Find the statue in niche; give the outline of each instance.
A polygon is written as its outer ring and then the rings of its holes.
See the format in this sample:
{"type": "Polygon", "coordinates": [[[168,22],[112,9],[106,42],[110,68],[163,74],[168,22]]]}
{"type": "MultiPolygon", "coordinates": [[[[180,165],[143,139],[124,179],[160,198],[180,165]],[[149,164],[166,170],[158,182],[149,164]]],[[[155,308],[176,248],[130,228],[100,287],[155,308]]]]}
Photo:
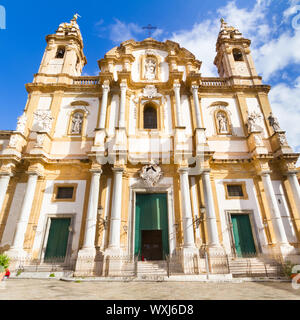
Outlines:
{"type": "Polygon", "coordinates": [[[226,116],[223,112],[219,112],[217,115],[218,131],[220,133],[228,134],[229,132],[228,120],[226,116]]]}
{"type": "Polygon", "coordinates": [[[277,119],[272,113],[273,112],[271,112],[268,118],[270,126],[272,126],[272,127],[274,131],[275,132],[282,131],[282,129],[280,127],[279,123],[277,119]]]}
{"type": "Polygon", "coordinates": [[[80,112],[78,112],[73,115],[72,120],[71,134],[81,134],[83,121],[83,114],[80,112]]]}
{"type": "Polygon", "coordinates": [[[152,58],[147,58],[145,61],[145,78],[148,80],[152,80],[156,78],[156,60],[152,58]]]}

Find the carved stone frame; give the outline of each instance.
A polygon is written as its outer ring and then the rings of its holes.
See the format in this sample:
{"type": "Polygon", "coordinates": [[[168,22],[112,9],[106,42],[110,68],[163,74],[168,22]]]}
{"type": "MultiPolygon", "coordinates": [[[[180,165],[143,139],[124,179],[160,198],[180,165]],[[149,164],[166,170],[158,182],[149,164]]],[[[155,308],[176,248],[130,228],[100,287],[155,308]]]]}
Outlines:
{"type": "Polygon", "coordinates": [[[262,247],[260,241],[258,232],[258,228],[255,221],[254,214],[253,210],[225,210],[226,221],[227,223],[227,227],[229,234],[231,249],[231,253],[235,256],[237,256],[235,245],[233,232],[231,218],[231,214],[241,214],[248,215],[249,217],[251,228],[253,238],[256,251],[257,254],[260,254],[262,251],[262,247]]]}
{"type": "MultiPolygon", "coordinates": [[[[129,212],[128,219],[128,233],[127,246],[128,254],[133,256],[134,252],[135,240],[135,231],[136,197],[136,193],[167,193],[168,222],[169,244],[169,254],[171,255],[175,253],[177,243],[176,236],[175,216],[174,201],[174,195],[173,184],[166,184],[160,183],[153,187],[146,187],[142,181],[139,181],[130,186],[129,212]]],[[[159,182],[163,182],[164,178],[159,182]]]]}

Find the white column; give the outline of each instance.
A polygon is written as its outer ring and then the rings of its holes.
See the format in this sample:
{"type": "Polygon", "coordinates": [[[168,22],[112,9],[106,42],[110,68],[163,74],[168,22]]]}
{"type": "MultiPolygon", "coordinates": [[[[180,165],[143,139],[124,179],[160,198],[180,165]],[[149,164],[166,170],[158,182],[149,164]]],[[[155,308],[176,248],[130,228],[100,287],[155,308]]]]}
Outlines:
{"type": "MultiPolygon", "coordinates": [[[[196,218],[197,215],[198,219],[200,218],[199,207],[199,203],[197,195],[196,186],[195,176],[192,176],[191,179],[191,195],[192,197],[194,217],[196,218]]],[[[200,227],[199,227],[195,229],[196,233],[196,238],[201,239],[200,231],[200,227]]]]}
{"type": "Polygon", "coordinates": [[[182,126],[182,122],[181,107],[180,90],[180,85],[179,83],[175,83],[173,86],[174,92],[175,92],[176,110],[177,126],[180,127],[182,126]]]}
{"type": "Polygon", "coordinates": [[[15,251],[13,252],[19,251],[20,255],[22,253],[25,235],[32,207],[38,177],[38,173],[29,173],[29,176],[26,188],[19,219],[17,223],[16,229],[12,246],[11,247],[10,251],[15,251]]]}
{"type": "Polygon", "coordinates": [[[3,204],[7,190],[9,183],[11,175],[9,174],[1,174],[0,179],[0,213],[1,213],[3,205],[3,204]]]}
{"type": "Polygon", "coordinates": [[[300,189],[299,182],[297,178],[296,172],[289,172],[287,176],[288,178],[289,183],[291,187],[298,213],[300,216],[300,189]]]}
{"type": "Polygon", "coordinates": [[[208,171],[204,171],[202,175],[203,183],[204,193],[206,208],[206,216],[208,231],[208,235],[209,245],[212,246],[219,246],[219,241],[217,225],[215,212],[214,207],[214,203],[212,190],[210,178],[210,174],[208,171]]]}
{"type": "Polygon", "coordinates": [[[189,187],[188,168],[181,168],[179,169],[180,179],[180,185],[182,202],[183,220],[184,245],[185,248],[194,248],[195,246],[194,236],[193,229],[193,220],[192,216],[191,203],[189,187]]]}
{"type": "Polygon", "coordinates": [[[199,86],[193,85],[192,86],[192,90],[194,102],[195,108],[196,118],[196,122],[197,128],[201,128],[202,126],[201,121],[200,104],[199,106],[198,90],[199,86]]]}
{"type": "Polygon", "coordinates": [[[113,168],[114,174],[113,194],[112,197],[112,205],[110,223],[110,227],[109,246],[107,246],[111,249],[119,249],[120,247],[120,235],[121,219],[122,197],[122,177],[124,169],[122,168],[113,168]]]}
{"type": "Polygon", "coordinates": [[[268,202],[271,214],[271,217],[273,224],[274,229],[278,242],[283,244],[287,244],[288,242],[281,217],[280,211],[278,205],[269,173],[264,173],[261,175],[268,202]]]}
{"type": "Polygon", "coordinates": [[[82,248],[84,251],[88,250],[92,250],[92,252],[95,248],[95,239],[97,219],[98,203],[99,196],[100,180],[101,175],[102,171],[100,170],[95,171],[91,170],[92,174],[88,206],[86,222],[84,239],[83,248],[82,248]]]}
{"type": "Polygon", "coordinates": [[[120,105],[119,114],[119,126],[120,128],[124,128],[125,126],[125,114],[126,96],[127,87],[126,83],[122,82],[120,85],[121,91],[120,105]]]}
{"type": "Polygon", "coordinates": [[[102,97],[101,108],[100,115],[99,128],[103,129],[104,128],[105,128],[106,115],[107,111],[107,104],[109,88],[109,85],[105,84],[103,84],[102,87],[103,91],[102,92],[102,97]]]}

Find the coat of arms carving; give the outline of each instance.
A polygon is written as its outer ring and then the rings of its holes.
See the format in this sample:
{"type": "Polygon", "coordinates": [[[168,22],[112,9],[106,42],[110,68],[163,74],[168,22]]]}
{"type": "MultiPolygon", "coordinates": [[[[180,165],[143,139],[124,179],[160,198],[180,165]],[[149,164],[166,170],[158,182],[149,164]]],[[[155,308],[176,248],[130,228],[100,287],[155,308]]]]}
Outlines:
{"type": "Polygon", "coordinates": [[[163,174],[160,167],[158,165],[154,164],[150,164],[143,167],[140,173],[140,176],[141,178],[147,186],[152,187],[158,183],[158,182],[161,178],[163,174]]]}

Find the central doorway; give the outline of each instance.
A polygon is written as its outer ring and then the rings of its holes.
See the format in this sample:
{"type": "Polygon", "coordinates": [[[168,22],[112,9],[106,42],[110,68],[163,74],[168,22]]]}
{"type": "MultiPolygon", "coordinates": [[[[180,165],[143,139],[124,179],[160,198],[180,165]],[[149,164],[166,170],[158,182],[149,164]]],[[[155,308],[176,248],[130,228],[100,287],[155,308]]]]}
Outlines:
{"type": "Polygon", "coordinates": [[[142,193],[137,193],[136,196],[135,235],[135,247],[134,254],[139,256],[139,260],[164,260],[169,252],[168,213],[167,206],[167,193],[156,193],[152,194],[142,193]]]}
{"type": "Polygon", "coordinates": [[[253,255],[257,252],[256,251],[253,235],[250,221],[249,216],[248,214],[231,214],[232,228],[235,247],[236,253],[238,257],[244,257],[249,255],[253,255]]]}

